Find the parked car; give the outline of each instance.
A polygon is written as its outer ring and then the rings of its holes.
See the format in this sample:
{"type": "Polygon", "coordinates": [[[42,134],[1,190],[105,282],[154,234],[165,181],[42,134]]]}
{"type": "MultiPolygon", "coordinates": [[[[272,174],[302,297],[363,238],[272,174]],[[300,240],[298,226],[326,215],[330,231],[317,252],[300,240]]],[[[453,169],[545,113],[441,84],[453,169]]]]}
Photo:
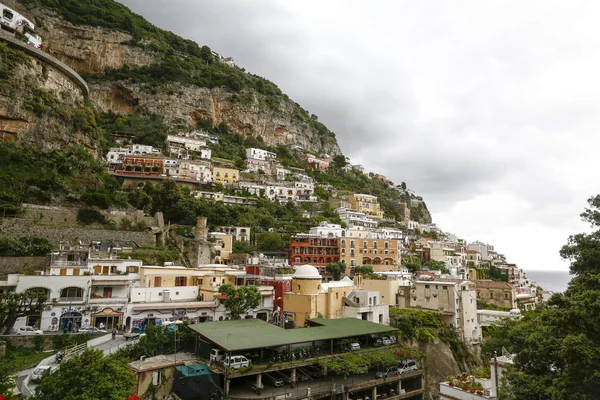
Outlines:
{"type": "Polygon", "coordinates": [[[382,340],[382,344],[385,346],[391,345],[392,343],[388,337],[383,337],[382,340]]]}
{"type": "Polygon", "coordinates": [[[382,378],[392,376],[398,374],[398,368],[396,367],[390,367],[381,371],[376,372],[376,377],[378,378],[382,378]]]}
{"type": "Polygon", "coordinates": [[[279,387],[284,385],[284,380],[281,378],[277,377],[270,373],[263,373],[263,378],[266,378],[269,384],[270,384],[275,387],[279,387]]]}
{"type": "Polygon", "coordinates": [[[403,360],[399,362],[398,367],[398,374],[401,374],[410,372],[414,371],[418,369],[418,364],[415,360],[409,359],[407,360],[403,360]]]}
{"type": "Polygon", "coordinates": [[[350,343],[350,349],[351,351],[360,350],[360,348],[361,348],[359,343],[355,342],[354,343],[350,343]]]}
{"type": "Polygon", "coordinates": [[[83,326],[78,329],[78,333],[92,333],[96,332],[103,333],[107,333],[107,331],[96,327],[88,326],[83,326]]]}
{"type": "Polygon", "coordinates": [[[21,326],[16,329],[16,335],[23,335],[21,336],[30,335],[43,335],[43,331],[42,331],[38,329],[37,330],[30,326],[21,326]]]}
{"type": "Polygon", "coordinates": [[[272,371],[271,374],[282,379],[287,383],[292,383],[292,381],[291,374],[288,374],[281,371],[272,371]]]}
{"type": "Polygon", "coordinates": [[[45,374],[48,374],[52,372],[56,367],[50,366],[40,366],[36,368],[35,368],[31,374],[31,376],[30,380],[33,382],[39,382],[45,374]]]}
{"type": "Polygon", "coordinates": [[[224,351],[216,348],[213,348],[210,353],[210,361],[213,362],[220,362],[224,359],[225,355],[224,351]]]}
{"type": "Polygon", "coordinates": [[[224,366],[231,369],[236,369],[248,367],[250,365],[251,361],[244,356],[233,356],[229,357],[224,358],[224,366]]]}

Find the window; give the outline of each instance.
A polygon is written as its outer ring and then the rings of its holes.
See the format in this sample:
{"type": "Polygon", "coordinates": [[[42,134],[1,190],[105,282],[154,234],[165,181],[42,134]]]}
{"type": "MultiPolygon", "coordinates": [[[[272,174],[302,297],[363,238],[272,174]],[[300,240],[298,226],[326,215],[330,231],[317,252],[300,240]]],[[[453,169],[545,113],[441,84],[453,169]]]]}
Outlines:
{"type": "Polygon", "coordinates": [[[368,247],[367,242],[368,241],[364,241],[363,244],[363,248],[367,249],[366,248],[368,247]]]}
{"type": "Polygon", "coordinates": [[[430,289],[430,285],[425,285],[425,289],[430,289]]]}
{"type": "Polygon", "coordinates": [[[378,243],[377,242],[373,242],[373,248],[376,249],[378,248],[378,243]]]}
{"type": "Polygon", "coordinates": [[[355,266],[355,262],[354,259],[351,259],[350,262],[350,266],[355,266]]]}
{"type": "Polygon", "coordinates": [[[155,277],[154,280],[154,287],[161,287],[162,285],[162,278],[160,277],[155,277]]]}
{"type": "Polygon", "coordinates": [[[199,279],[198,281],[200,286],[201,285],[203,284],[203,279],[199,279]]]}
{"type": "Polygon", "coordinates": [[[351,248],[355,247],[355,242],[353,239],[350,243],[350,247],[353,247],[351,248]]]}
{"type": "Polygon", "coordinates": [[[216,172],[216,177],[220,177],[220,172],[218,169],[216,172]]]}
{"type": "Polygon", "coordinates": [[[161,371],[154,371],[152,377],[152,383],[155,387],[156,386],[160,385],[162,380],[162,376],[161,371]]]}
{"type": "Polygon", "coordinates": [[[300,254],[300,249],[301,248],[297,247],[295,249],[295,254],[300,254]]]}
{"type": "Polygon", "coordinates": [[[350,256],[353,256],[351,257],[355,256],[355,251],[356,250],[352,249],[350,251],[350,256]]]}
{"type": "Polygon", "coordinates": [[[490,292],[490,299],[493,299],[494,297],[494,293],[492,292],[490,292]]]}
{"type": "Polygon", "coordinates": [[[176,277],[175,282],[175,286],[187,286],[187,277],[176,277]]]}
{"type": "Polygon", "coordinates": [[[442,286],[442,290],[447,290],[448,289],[447,286],[442,286]]]}
{"type": "Polygon", "coordinates": [[[510,294],[506,293],[505,292],[504,297],[507,301],[509,299],[509,295],[510,294]]]}
{"type": "Polygon", "coordinates": [[[387,249],[388,249],[389,245],[388,242],[385,242],[384,244],[384,248],[387,249]]]}
{"type": "Polygon", "coordinates": [[[139,271],[139,267],[137,266],[128,266],[127,269],[128,273],[138,273],[139,271]]]}
{"type": "Polygon", "coordinates": [[[301,261],[300,257],[296,257],[295,260],[296,263],[300,263],[301,261]]]}
{"type": "Polygon", "coordinates": [[[67,287],[69,288],[62,289],[60,293],[60,297],[63,298],[82,298],[83,296],[83,289],[76,287],[67,287]]]}
{"type": "Polygon", "coordinates": [[[346,246],[346,241],[344,240],[341,241],[341,246],[344,247],[346,246]]]}

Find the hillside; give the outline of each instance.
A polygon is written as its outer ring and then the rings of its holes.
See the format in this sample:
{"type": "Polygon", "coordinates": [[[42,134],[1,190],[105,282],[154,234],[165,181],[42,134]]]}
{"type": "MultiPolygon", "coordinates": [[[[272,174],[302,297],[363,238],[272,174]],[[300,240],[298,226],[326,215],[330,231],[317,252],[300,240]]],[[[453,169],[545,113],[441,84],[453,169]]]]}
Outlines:
{"type": "MultiPolygon", "coordinates": [[[[317,190],[320,204],[286,207],[266,205],[255,214],[234,210],[215,212],[215,207],[188,200],[181,204],[163,201],[163,189],[145,188],[146,197],[134,193],[124,194],[118,191],[120,182],[104,173],[100,158],[114,142],[110,132],[133,133],[135,143],[161,147],[167,134],[199,128],[220,136],[221,144],[212,146],[213,156],[233,160],[238,167],[242,167],[246,147],[256,147],[275,152],[285,167],[304,168],[301,157],[291,153],[286,145],[294,144],[317,154],[341,155],[334,133],[286,95],[272,82],[226,63],[207,46],[202,46],[154,26],[122,5],[111,0],[14,0],[4,2],[33,20],[44,39],[44,52],[54,56],[81,74],[89,84],[89,97],[53,69],[20,51],[0,45],[0,72],[3,78],[0,88],[0,141],[15,142],[22,147],[2,147],[0,157],[6,167],[0,177],[4,190],[0,192],[0,199],[11,203],[30,202],[44,204],[123,208],[128,206],[165,211],[168,222],[193,224],[197,215],[213,215],[208,223],[237,224],[242,215],[250,218],[249,224],[288,231],[304,231],[309,226],[325,219],[336,221],[337,215],[326,201],[353,192],[372,194],[379,198],[383,209],[389,217],[398,217],[390,202],[410,199],[408,194],[355,170],[335,169],[328,173],[310,172],[315,182],[335,191],[317,190]],[[87,149],[98,161],[81,158],[79,163],[72,162],[80,147],[87,149]],[[45,158],[38,150],[51,151],[45,158]],[[311,218],[299,217],[307,212],[311,213],[311,218]]],[[[428,224],[432,220],[424,202],[418,202],[411,209],[414,220],[428,224]]]]}
{"type": "Polygon", "coordinates": [[[110,0],[93,1],[77,0],[58,1],[52,0],[22,0],[13,2],[17,9],[34,19],[40,33],[45,39],[45,50],[79,72],[90,83],[90,97],[99,111],[125,115],[136,114],[159,115],[173,131],[193,129],[199,121],[210,119],[217,125],[224,123],[235,133],[260,137],[269,145],[286,144],[297,144],[312,152],[324,154],[339,154],[340,150],[334,133],[286,95],[273,83],[261,77],[248,73],[242,68],[225,64],[207,47],[157,28],[122,5],[110,0]]]}

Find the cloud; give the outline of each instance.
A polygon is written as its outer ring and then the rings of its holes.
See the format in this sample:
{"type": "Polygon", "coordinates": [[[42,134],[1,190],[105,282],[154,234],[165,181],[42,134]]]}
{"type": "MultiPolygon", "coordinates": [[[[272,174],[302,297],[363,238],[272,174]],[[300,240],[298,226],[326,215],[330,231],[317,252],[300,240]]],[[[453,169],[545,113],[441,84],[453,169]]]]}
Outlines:
{"type": "Polygon", "coordinates": [[[209,46],[223,55],[231,56],[247,70],[270,79],[335,132],[344,153],[370,170],[380,172],[397,182],[404,181],[425,198],[435,219],[441,226],[470,240],[492,241],[499,250],[528,268],[566,268],[556,253],[567,236],[583,229],[578,217],[587,197],[599,191],[595,172],[600,166],[596,152],[600,119],[596,111],[600,105],[600,28],[595,20],[600,4],[589,2],[566,2],[538,1],[515,3],[500,1],[415,2],[384,0],[373,1],[263,0],[124,0],[120,1],[159,26],[209,46]]]}

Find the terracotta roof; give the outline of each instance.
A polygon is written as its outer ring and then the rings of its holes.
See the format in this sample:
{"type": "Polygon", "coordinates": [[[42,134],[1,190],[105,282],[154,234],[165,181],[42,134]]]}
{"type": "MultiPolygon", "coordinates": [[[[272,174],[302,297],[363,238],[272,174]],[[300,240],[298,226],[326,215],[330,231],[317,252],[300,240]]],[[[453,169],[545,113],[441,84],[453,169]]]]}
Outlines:
{"type": "Polygon", "coordinates": [[[507,282],[500,281],[486,280],[477,280],[475,281],[476,287],[488,288],[505,289],[512,289],[512,285],[511,285],[507,282]]]}

